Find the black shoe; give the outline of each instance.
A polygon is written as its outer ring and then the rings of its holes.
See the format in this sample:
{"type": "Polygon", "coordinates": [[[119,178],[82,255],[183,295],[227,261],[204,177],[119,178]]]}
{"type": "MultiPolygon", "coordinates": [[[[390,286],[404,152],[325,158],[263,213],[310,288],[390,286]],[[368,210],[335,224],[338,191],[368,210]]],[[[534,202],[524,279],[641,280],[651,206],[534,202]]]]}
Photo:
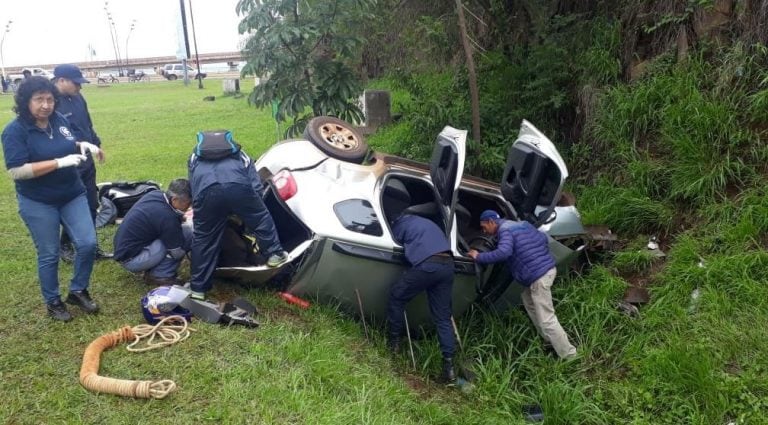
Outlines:
{"type": "Polygon", "coordinates": [[[99,307],[91,298],[87,290],[80,291],[70,291],[66,299],[67,303],[77,306],[85,312],[89,314],[95,313],[99,311],[99,307]]]}
{"type": "Polygon", "coordinates": [[[399,354],[399,353],[401,349],[401,338],[397,337],[389,337],[387,341],[387,348],[390,353],[394,355],[399,354]]]}
{"type": "Polygon", "coordinates": [[[456,374],[454,368],[453,359],[447,357],[443,359],[442,371],[439,379],[441,383],[447,384],[451,384],[455,383],[456,379],[456,374]]]}
{"type": "Polygon", "coordinates": [[[97,246],[95,253],[95,258],[96,260],[109,259],[113,258],[114,254],[112,253],[103,251],[100,247],[97,246]]]}
{"type": "Polygon", "coordinates": [[[145,272],[143,276],[143,280],[147,285],[158,286],[170,286],[177,285],[182,286],[186,283],[182,281],[175,277],[156,277],[147,272],[145,272]]]}
{"type": "Polygon", "coordinates": [[[69,243],[60,245],[60,256],[61,260],[68,263],[72,263],[74,261],[75,253],[73,246],[69,243]]]}
{"type": "Polygon", "coordinates": [[[47,304],[47,311],[49,316],[55,320],[66,322],[71,320],[72,318],[71,314],[68,311],[66,306],[59,297],[56,300],[47,304]]]}

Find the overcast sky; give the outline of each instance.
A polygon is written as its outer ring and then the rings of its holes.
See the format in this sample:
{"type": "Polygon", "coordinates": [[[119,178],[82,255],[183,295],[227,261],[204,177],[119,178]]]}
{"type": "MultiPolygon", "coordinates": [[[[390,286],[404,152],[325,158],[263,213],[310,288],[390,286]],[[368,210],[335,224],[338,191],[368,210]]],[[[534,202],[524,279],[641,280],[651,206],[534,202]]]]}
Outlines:
{"type": "MultiPolygon", "coordinates": [[[[15,66],[89,61],[90,57],[89,44],[95,52],[92,60],[115,60],[115,54],[104,0],[0,0],[0,39],[4,38],[2,45],[2,56],[4,67],[15,66]],[[6,22],[12,21],[9,32],[5,32],[6,22]]],[[[107,7],[115,24],[120,58],[124,60],[126,53],[126,40],[128,58],[176,55],[177,50],[177,19],[180,7],[179,0],[108,0],[107,7]],[[134,31],[129,31],[132,20],[136,20],[134,31]]],[[[235,12],[236,0],[192,0],[198,49],[200,53],[239,51],[241,38],[236,30],[239,20],[235,12]]],[[[194,54],[189,8],[189,0],[184,0],[187,10],[190,51],[194,54]]]]}

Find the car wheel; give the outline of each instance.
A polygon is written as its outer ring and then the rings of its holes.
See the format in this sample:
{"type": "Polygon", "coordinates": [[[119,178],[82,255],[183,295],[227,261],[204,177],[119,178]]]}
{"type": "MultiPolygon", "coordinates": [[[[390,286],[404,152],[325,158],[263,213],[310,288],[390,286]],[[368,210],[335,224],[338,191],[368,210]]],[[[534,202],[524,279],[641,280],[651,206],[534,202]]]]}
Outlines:
{"type": "Polygon", "coordinates": [[[177,76],[173,74],[169,75],[168,74],[168,79],[171,81],[173,81],[177,79],[177,76]]]}
{"type": "Polygon", "coordinates": [[[363,162],[368,152],[369,148],[367,143],[356,129],[350,124],[342,120],[333,117],[323,116],[312,118],[308,123],[304,132],[304,137],[330,157],[345,161],[359,164],[363,162]]]}

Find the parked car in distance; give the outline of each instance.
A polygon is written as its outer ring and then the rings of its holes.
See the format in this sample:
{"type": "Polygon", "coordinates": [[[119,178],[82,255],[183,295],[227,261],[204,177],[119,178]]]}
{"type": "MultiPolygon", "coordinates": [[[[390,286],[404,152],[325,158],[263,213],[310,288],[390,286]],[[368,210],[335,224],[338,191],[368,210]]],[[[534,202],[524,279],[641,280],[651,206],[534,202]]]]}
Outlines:
{"type": "MultiPolygon", "coordinates": [[[[166,64],[160,71],[163,76],[167,79],[172,81],[184,77],[184,64],[166,64]]],[[[201,72],[199,75],[191,66],[187,65],[187,71],[190,78],[196,79],[200,78],[201,79],[207,77],[207,74],[201,72]]]]}
{"type": "MultiPolygon", "coordinates": [[[[552,142],[529,122],[523,121],[518,137],[510,148],[501,184],[463,175],[466,131],[447,127],[437,136],[430,164],[426,164],[378,152],[368,153],[368,145],[351,125],[332,117],[317,117],[310,121],[302,139],[283,141],[270,148],[254,163],[265,184],[264,201],[274,220],[283,246],[289,253],[290,262],[279,269],[268,268],[250,246],[241,224],[234,220],[227,227],[216,273],[221,277],[232,278],[259,285],[270,283],[298,296],[333,304],[372,320],[384,320],[390,285],[407,266],[402,247],[392,238],[391,217],[386,217],[384,205],[391,200],[386,189],[393,178],[405,185],[411,200],[407,212],[427,217],[440,226],[449,238],[455,260],[454,315],[458,316],[475,303],[500,311],[519,304],[521,286],[513,283],[502,263],[482,268],[467,255],[470,249],[492,250],[495,242],[480,229],[479,216],[484,209],[495,209],[509,219],[530,221],[549,236],[549,247],[562,273],[586,246],[588,235],[583,226],[573,196],[563,196],[562,189],[569,172],[552,142]]],[[[409,303],[407,314],[412,326],[429,323],[429,310],[424,295],[409,303]]]]}
{"type": "Polygon", "coordinates": [[[25,68],[22,72],[21,74],[9,74],[8,79],[11,83],[19,84],[24,78],[23,71],[28,69],[31,73],[31,76],[42,76],[46,78],[50,79],[54,77],[53,72],[40,68],[25,68]]]}

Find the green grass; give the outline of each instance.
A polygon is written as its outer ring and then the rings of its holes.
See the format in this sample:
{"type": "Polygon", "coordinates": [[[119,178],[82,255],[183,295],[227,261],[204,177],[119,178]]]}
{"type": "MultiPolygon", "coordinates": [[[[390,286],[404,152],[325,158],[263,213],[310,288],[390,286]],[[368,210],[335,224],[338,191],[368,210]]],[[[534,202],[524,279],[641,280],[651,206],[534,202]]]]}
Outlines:
{"type": "MultiPolygon", "coordinates": [[[[464,347],[460,356],[479,376],[471,394],[441,387],[428,378],[438,372],[440,357],[434,336],[415,341],[416,369],[405,356],[393,359],[384,351],[380,329],[367,341],[360,324],[328,306],[315,306],[304,312],[282,302],[272,292],[219,281],[212,297],[246,296],[259,307],[262,326],[255,330],[193,322],[197,331],[182,344],[142,354],[128,353],[121,345],[102,356],[101,375],[130,379],[173,379],[180,388],[165,400],[136,400],[87,392],[77,382],[82,353],[92,339],[123,326],[143,323],[138,301],[148,291],[138,278],[112,262],[97,262],[92,279],[92,292],[103,308],[98,316],[77,315],[72,323],[54,323],[45,316],[36,275],[34,247],[18,215],[11,179],[0,178],[0,217],[3,221],[0,272],[5,278],[0,293],[7,306],[0,311],[0,395],[0,423],[142,423],[161,420],[168,423],[363,424],[523,424],[522,405],[538,403],[545,412],[546,424],[675,424],[768,423],[768,328],[762,325],[768,315],[768,257],[765,252],[768,200],[761,186],[703,209],[681,212],[699,221],[701,227],[679,232],[672,224],[682,213],[660,197],[670,176],[662,163],[644,161],[644,155],[632,155],[627,187],[600,179],[598,185],[579,187],[581,211],[586,222],[610,224],[625,239],[634,240],[607,265],[595,265],[585,275],[560,278],[553,292],[559,319],[583,357],[567,364],[550,357],[521,309],[497,316],[474,309],[457,320],[464,347]],[[672,231],[664,266],[649,282],[651,301],[634,320],[615,309],[628,283],[616,273],[644,272],[658,263],[641,252],[646,235],[672,231]],[[695,287],[702,295],[696,302],[690,299],[695,287]]],[[[86,86],[85,93],[108,158],[98,169],[98,181],[153,179],[163,184],[186,173],[185,163],[199,129],[228,128],[254,158],[275,141],[275,126],[268,112],[249,108],[244,98],[220,97],[220,82],[206,79],[206,90],[165,82],[104,87],[86,86]],[[201,100],[210,94],[218,97],[213,103],[201,100]]],[[[638,120],[625,136],[648,130],[662,122],[662,116],[638,120]]],[[[0,123],[11,120],[11,96],[0,96],[0,123]]],[[[71,266],[60,266],[62,283],[71,275],[71,266]]],[[[386,150],[392,140],[380,138],[376,147],[386,150]]],[[[100,235],[106,245],[113,228],[100,235]]]]}

